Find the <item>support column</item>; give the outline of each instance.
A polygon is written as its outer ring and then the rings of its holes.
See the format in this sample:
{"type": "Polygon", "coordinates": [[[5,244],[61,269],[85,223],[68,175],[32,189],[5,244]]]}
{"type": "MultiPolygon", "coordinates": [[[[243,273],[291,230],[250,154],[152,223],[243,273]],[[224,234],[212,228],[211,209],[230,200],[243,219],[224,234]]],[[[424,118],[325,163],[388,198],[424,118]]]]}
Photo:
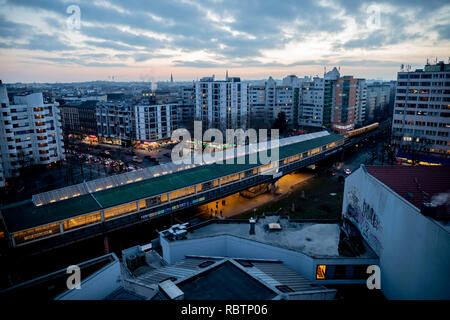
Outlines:
{"type": "Polygon", "coordinates": [[[107,236],[105,234],[104,241],[104,250],[105,254],[109,254],[110,252],[109,244],[109,240],[107,236]]]}

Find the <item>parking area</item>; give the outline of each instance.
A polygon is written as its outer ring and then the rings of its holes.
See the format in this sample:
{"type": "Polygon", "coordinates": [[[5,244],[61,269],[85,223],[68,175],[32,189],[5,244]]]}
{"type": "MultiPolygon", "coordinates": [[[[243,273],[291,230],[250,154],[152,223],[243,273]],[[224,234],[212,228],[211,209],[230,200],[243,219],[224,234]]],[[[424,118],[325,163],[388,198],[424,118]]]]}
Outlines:
{"type": "Polygon", "coordinates": [[[55,189],[96,179],[132,171],[153,166],[171,161],[171,150],[174,144],[168,144],[164,145],[160,144],[147,150],[126,148],[120,146],[103,144],[93,144],[82,142],[78,140],[73,140],[69,141],[65,141],[65,160],[58,163],[47,166],[36,166],[25,168],[20,177],[8,179],[8,187],[3,189],[0,195],[0,201],[5,204],[24,200],[29,198],[35,194],[55,189]]]}

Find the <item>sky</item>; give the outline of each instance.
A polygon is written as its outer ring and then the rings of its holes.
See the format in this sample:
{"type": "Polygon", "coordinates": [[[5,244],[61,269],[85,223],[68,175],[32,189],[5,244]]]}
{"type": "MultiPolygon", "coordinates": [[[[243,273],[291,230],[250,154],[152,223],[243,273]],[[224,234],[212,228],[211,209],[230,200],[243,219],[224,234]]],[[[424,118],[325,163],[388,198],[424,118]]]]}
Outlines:
{"type": "Polygon", "coordinates": [[[410,65],[414,68],[422,68],[427,60],[431,62],[450,59],[450,2],[443,0],[407,0],[387,1],[321,0],[317,1],[289,0],[157,0],[87,0],[0,0],[0,78],[4,83],[21,82],[69,82],[99,80],[132,81],[167,81],[172,73],[175,81],[189,81],[214,74],[217,79],[223,79],[228,69],[229,75],[249,79],[281,78],[292,73],[298,76],[322,76],[325,68],[340,67],[341,74],[370,79],[391,80],[396,78],[401,64],[410,65]]]}

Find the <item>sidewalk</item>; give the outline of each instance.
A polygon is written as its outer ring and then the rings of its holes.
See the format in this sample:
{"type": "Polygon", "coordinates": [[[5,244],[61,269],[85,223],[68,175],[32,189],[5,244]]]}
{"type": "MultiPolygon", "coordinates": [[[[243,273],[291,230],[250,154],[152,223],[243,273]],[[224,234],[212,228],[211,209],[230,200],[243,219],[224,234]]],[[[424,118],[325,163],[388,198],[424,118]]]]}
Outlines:
{"type": "Polygon", "coordinates": [[[210,218],[216,217],[220,219],[229,218],[254,209],[273,201],[279,200],[298,188],[300,183],[308,180],[314,177],[314,174],[293,173],[283,177],[276,182],[276,194],[269,192],[259,195],[254,198],[250,199],[240,196],[239,193],[228,196],[217,201],[214,201],[199,207],[200,210],[209,214],[210,218]],[[225,205],[222,205],[222,200],[225,200],[225,205]],[[211,209],[213,210],[213,214],[211,216],[211,209]],[[215,210],[217,210],[217,217],[215,214],[215,210]],[[219,214],[222,209],[222,215],[219,214]],[[217,202],[217,208],[215,207],[217,202]]]}

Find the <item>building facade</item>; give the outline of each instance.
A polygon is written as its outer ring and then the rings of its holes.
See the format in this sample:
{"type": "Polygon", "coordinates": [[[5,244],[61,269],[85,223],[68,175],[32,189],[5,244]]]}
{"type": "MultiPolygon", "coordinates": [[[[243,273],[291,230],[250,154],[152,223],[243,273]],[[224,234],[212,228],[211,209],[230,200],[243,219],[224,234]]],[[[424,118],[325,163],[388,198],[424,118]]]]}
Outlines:
{"type": "Polygon", "coordinates": [[[367,86],[367,98],[366,117],[358,120],[361,124],[365,121],[366,122],[373,122],[381,120],[381,118],[387,117],[389,111],[389,107],[391,91],[391,85],[388,83],[374,83],[367,86]]]}
{"type": "Polygon", "coordinates": [[[360,230],[361,234],[378,256],[381,279],[380,283],[383,294],[389,299],[450,299],[450,272],[450,229],[448,223],[448,201],[442,205],[447,207],[447,215],[440,218],[425,214],[423,203],[440,204],[439,195],[448,192],[450,185],[450,171],[439,167],[421,166],[362,166],[346,179],[342,209],[344,221],[350,221],[360,230]]]}
{"type": "Polygon", "coordinates": [[[1,108],[0,139],[1,159],[3,170],[3,174],[5,178],[17,176],[20,168],[32,165],[45,165],[64,159],[64,145],[62,139],[62,133],[61,118],[58,103],[44,104],[42,93],[32,93],[14,97],[13,105],[9,103],[6,86],[0,83],[0,98],[1,108]]]}
{"type": "Polygon", "coordinates": [[[315,77],[304,82],[299,90],[298,118],[298,124],[304,126],[320,127],[323,126],[324,120],[323,118],[324,114],[324,89],[325,81],[323,78],[315,77]]]}
{"type": "Polygon", "coordinates": [[[271,76],[265,83],[265,85],[250,85],[248,89],[248,103],[250,111],[250,117],[252,126],[257,128],[261,127],[270,128],[275,120],[282,111],[285,115],[289,125],[293,125],[297,124],[296,113],[297,106],[294,101],[295,89],[298,88],[299,80],[296,76],[289,76],[283,79],[283,84],[278,86],[276,82],[271,76]]]}
{"type": "Polygon", "coordinates": [[[355,126],[358,120],[358,116],[362,118],[365,112],[365,103],[366,97],[365,80],[355,78],[352,76],[346,76],[339,78],[336,82],[334,96],[334,106],[332,112],[332,121],[331,126],[334,131],[341,133],[352,130],[355,126]]]}
{"type": "Polygon", "coordinates": [[[194,121],[196,100],[195,97],[195,86],[194,85],[181,87],[180,86],[178,106],[177,108],[178,122],[178,126],[183,127],[189,130],[193,130],[193,125],[194,121]]]}
{"type": "Polygon", "coordinates": [[[413,158],[420,155],[449,158],[450,154],[449,136],[450,132],[450,65],[441,62],[434,65],[426,65],[424,69],[419,69],[412,72],[399,72],[398,74],[396,95],[394,109],[392,129],[392,143],[396,148],[399,153],[411,155],[413,158]]]}
{"type": "Polygon", "coordinates": [[[177,118],[178,120],[177,112],[178,104],[168,104],[166,105],[138,105],[134,106],[136,135],[136,140],[138,140],[142,143],[171,138],[172,131],[177,129],[177,118]]]}
{"type": "Polygon", "coordinates": [[[247,127],[248,116],[247,93],[247,84],[240,81],[240,78],[228,78],[224,81],[215,81],[213,77],[206,77],[195,83],[195,96],[196,102],[195,115],[195,119],[201,121],[204,129],[215,128],[222,130],[229,128],[241,128],[245,130],[247,127]]]}
{"type": "Polygon", "coordinates": [[[101,102],[96,105],[96,110],[98,138],[99,142],[109,143],[118,145],[129,146],[135,137],[135,130],[134,107],[129,103],[125,102],[121,103],[121,102],[116,103],[112,102],[101,102]]]}
{"type": "Polygon", "coordinates": [[[69,134],[73,134],[83,138],[87,136],[97,136],[97,128],[96,107],[97,101],[90,101],[67,103],[61,106],[60,107],[62,118],[62,125],[63,131],[65,135],[69,134]]]}

